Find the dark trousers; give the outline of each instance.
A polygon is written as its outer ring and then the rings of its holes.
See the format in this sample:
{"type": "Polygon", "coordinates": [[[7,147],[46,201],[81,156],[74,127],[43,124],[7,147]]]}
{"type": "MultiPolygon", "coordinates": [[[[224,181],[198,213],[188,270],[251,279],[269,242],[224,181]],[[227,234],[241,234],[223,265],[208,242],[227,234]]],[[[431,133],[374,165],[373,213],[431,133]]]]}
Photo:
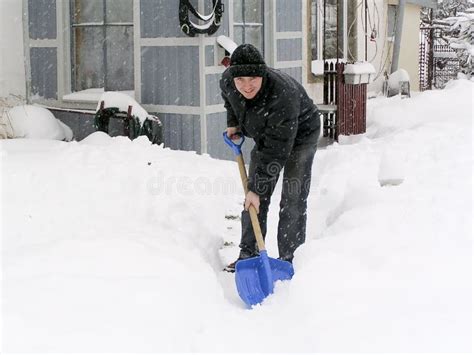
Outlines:
{"type": "MultiPolygon", "coordinates": [[[[283,179],[282,194],[280,204],[279,220],[277,237],[278,239],[279,257],[284,260],[292,262],[295,250],[305,242],[306,233],[307,205],[307,200],[310,188],[312,166],[316,148],[319,131],[316,131],[312,136],[308,137],[307,142],[294,147],[283,169],[283,179]]],[[[256,245],[256,241],[251,222],[249,212],[244,210],[241,215],[242,231],[241,243],[240,244],[241,252],[240,257],[245,258],[257,255],[258,251],[256,245]]],[[[267,232],[267,215],[273,190],[260,197],[259,220],[264,239],[267,232]]],[[[254,155],[254,151],[252,151],[249,172],[249,176],[253,176],[255,172],[254,155]]]]}

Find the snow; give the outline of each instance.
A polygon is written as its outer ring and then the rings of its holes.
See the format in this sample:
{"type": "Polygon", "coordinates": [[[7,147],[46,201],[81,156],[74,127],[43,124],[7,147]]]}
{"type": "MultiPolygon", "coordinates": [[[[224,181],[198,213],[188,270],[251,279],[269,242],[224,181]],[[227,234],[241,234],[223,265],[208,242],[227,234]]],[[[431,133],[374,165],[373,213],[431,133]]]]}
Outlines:
{"type": "Polygon", "coordinates": [[[218,44],[231,54],[233,53],[233,52],[237,47],[237,45],[233,40],[226,36],[222,35],[219,35],[216,40],[218,44]]]}
{"type": "Polygon", "coordinates": [[[433,55],[436,58],[457,58],[457,57],[456,53],[452,52],[434,52],[433,55]]]}
{"type": "Polygon", "coordinates": [[[374,67],[371,63],[367,62],[355,62],[357,63],[350,64],[346,64],[344,70],[344,74],[375,74],[376,72],[375,68],[374,67]]]}
{"type": "MultiPolygon", "coordinates": [[[[309,200],[307,242],[296,251],[294,279],[290,282],[277,283],[275,293],[254,309],[248,311],[236,293],[233,275],[221,272],[222,267],[237,256],[240,222],[235,219],[242,207],[242,191],[237,163],[151,145],[144,136],[131,141],[125,137],[109,137],[98,131],[80,143],[39,140],[6,140],[0,142],[2,194],[3,339],[2,352],[315,352],[471,352],[472,274],[472,81],[460,80],[452,82],[445,90],[415,93],[408,99],[379,97],[368,101],[367,134],[348,137],[317,152],[313,169],[313,184],[309,200]]],[[[270,256],[278,257],[275,238],[278,216],[279,184],[270,210],[267,243],[270,256]]]]}
{"type": "Polygon", "coordinates": [[[97,112],[100,108],[102,100],[104,103],[104,108],[115,107],[124,112],[128,112],[129,106],[132,106],[131,115],[139,118],[141,124],[150,116],[144,108],[134,99],[128,95],[120,92],[104,92],[101,96],[98,102],[96,110],[97,112]]]}
{"type": "MultiPolygon", "coordinates": [[[[87,89],[62,96],[64,101],[77,101],[92,102],[96,103],[100,101],[101,97],[104,93],[104,88],[90,88],[92,89],[87,89]]],[[[121,91],[121,93],[133,98],[134,96],[134,91],[121,91]]]]}
{"type": "Polygon", "coordinates": [[[27,105],[19,105],[10,109],[4,113],[5,118],[1,120],[10,124],[12,128],[14,137],[17,138],[42,139],[64,140],[71,141],[73,137],[73,132],[67,125],[55,118],[53,114],[48,110],[39,106],[27,105]]]}
{"type": "Polygon", "coordinates": [[[322,60],[313,60],[311,63],[311,72],[315,75],[323,75],[324,73],[324,61],[322,60]]]}
{"type": "Polygon", "coordinates": [[[399,87],[401,82],[409,82],[410,78],[408,72],[404,69],[398,69],[398,70],[390,74],[389,78],[388,79],[388,84],[389,88],[398,90],[399,87]]]}

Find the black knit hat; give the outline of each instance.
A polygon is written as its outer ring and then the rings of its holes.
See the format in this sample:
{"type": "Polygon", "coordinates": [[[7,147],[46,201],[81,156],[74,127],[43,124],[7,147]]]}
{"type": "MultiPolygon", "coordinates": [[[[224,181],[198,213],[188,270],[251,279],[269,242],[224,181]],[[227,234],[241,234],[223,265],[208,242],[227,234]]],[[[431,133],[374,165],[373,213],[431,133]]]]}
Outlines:
{"type": "Polygon", "coordinates": [[[251,76],[257,76],[262,77],[265,75],[267,67],[263,58],[261,54],[256,47],[250,44],[242,44],[235,49],[231,57],[230,62],[230,67],[229,69],[232,77],[251,76]]]}

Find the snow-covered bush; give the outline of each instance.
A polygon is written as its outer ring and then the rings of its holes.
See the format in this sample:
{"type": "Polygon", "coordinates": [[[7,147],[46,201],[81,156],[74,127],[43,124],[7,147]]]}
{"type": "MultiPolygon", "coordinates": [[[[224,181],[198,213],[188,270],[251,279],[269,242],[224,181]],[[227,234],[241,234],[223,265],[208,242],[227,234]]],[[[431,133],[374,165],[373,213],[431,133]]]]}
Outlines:
{"type": "Polygon", "coordinates": [[[472,56],[474,52],[473,42],[474,20],[474,8],[470,8],[465,12],[458,13],[457,17],[451,17],[444,19],[449,25],[448,29],[445,31],[451,47],[455,50],[460,62],[461,72],[469,77],[472,77],[472,56]]]}
{"type": "Polygon", "coordinates": [[[443,37],[447,40],[451,48],[455,51],[460,63],[460,71],[464,77],[470,78],[472,75],[472,56],[474,52],[473,42],[474,24],[474,0],[439,0],[437,9],[432,13],[425,9],[422,13],[422,20],[426,25],[442,29],[443,33],[443,37]]]}

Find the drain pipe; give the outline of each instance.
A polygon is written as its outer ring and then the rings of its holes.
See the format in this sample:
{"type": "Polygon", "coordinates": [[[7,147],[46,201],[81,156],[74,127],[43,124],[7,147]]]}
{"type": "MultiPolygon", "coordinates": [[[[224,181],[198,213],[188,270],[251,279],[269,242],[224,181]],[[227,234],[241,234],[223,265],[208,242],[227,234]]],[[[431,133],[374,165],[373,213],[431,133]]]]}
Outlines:
{"type": "Polygon", "coordinates": [[[398,68],[399,62],[399,58],[401,41],[404,18],[405,6],[406,0],[399,0],[398,10],[396,16],[396,23],[395,36],[393,50],[391,70],[391,73],[395,72],[398,68]]]}

